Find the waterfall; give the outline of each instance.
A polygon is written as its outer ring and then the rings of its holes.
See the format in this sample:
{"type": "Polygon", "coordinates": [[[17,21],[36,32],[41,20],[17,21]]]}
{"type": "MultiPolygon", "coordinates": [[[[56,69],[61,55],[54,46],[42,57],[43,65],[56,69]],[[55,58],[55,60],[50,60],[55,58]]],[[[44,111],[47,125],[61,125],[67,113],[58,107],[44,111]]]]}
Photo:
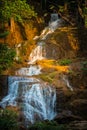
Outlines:
{"type": "Polygon", "coordinates": [[[39,39],[39,42],[38,42],[36,47],[31,53],[29,57],[29,63],[27,64],[34,64],[37,60],[41,60],[46,58],[46,54],[45,43],[46,45],[45,41],[48,35],[54,32],[61,24],[61,19],[58,18],[58,14],[56,13],[52,14],[51,13],[51,18],[49,22],[49,25],[46,27],[45,28],[42,32],[40,36],[35,36],[35,38],[33,38],[34,40],[39,39]]]}
{"type": "Polygon", "coordinates": [[[28,76],[37,75],[41,73],[41,71],[40,73],[41,68],[38,64],[37,66],[35,65],[30,65],[30,67],[26,67],[28,68],[24,67],[20,69],[15,72],[15,75],[19,75],[20,77],[20,75],[24,76],[28,76]]]}
{"type": "Polygon", "coordinates": [[[45,43],[42,41],[40,42],[38,42],[37,46],[31,53],[29,57],[29,63],[27,64],[34,64],[37,60],[41,60],[45,58],[46,54],[45,53],[45,45],[44,47],[45,43]]]}
{"type": "Polygon", "coordinates": [[[62,23],[61,18],[60,20],[57,13],[54,14],[51,14],[51,18],[47,27],[45,27],[45,28],[42,32],[40,36],[41,39],[44,40],[46,39],[48,35],[54,32],[57,28],[61,26],[61,21],[62,23]]]}
{"type": "Polygon", "coordinates": [[[0,105],[3,109],[4,108],[7,106],[18,106],[23,113],[23,114],[25,118],[25,122],[32,123],[43,120],[52,120],[56,115],[56,94],[56,89],[52,86],[41,80],[34,77],[35,75],[39,75],[41,72],[41,67],[38,65],[34,65],[37,60],[41,60],[45,58],[46,58],[45,41],[46,37],[51,33],[59,26],[59,22],[58,15],[52,15],[51,17],[51,21],[49,23],[48,27],[47,27],[44,29],[39,37],[40,40],[39,41],[37,44],[36,48],[33,50],[32,51],[29,57],[29,63],[28,61],[29,67],[23,67],[18,70],[15,72],[15,76],[9,76],[8,79],[8,92],[7,96],[4,97],[0,103],[0,105]],[[55,20],[53,17],[55,16],[55,20]]]}
{"type": "Polygon", "coordinates": [[[58,14],[56,13],[52,13],[51,16],[51,20],[50,21],[52,22],[58,20],[58,14]]]}
{"type": "Polygon", "coordinates": [[[66,84],[68,88],[72,91],[73,91],[73,89],[69,82],[68,78],[67,78],[65,74],[63,77],[63,80],[66,84]]]}
{"type": "Polygon", "coordinates": [[[31,91],[27,91],[24,98],[25,102],[24,103],[25,107],[24,108],[24,114],[26,118],[26,119],[30,119],[30,120],[33,124],[35,121],[44,120],[51,120],[55,117],[56,113],[55,112],[55,108],[56,94],[55,89],[54,89],[49,86],[44,84],[36,83],[37,84],[33,84],[30,90],[31,91]],[[27,101],[26,99],[27,96],[27,101]]]}
{"type": "Polygon", "coordinates": [[[43,82],[35,78],[22,77],[10,76],[9,75],[8,82],[9,87],[8,94],[8,95],[2,99],[1,103],[0,101],[0,107],[1,105],[4,109],[7,106],[19,106],[23,112],[24,113],[25,121],[28,122],[33,123],[37,121],[46,120],[46,119],[51,120],[56,116],[55,104],[56,100],[56,92],[55,88],[50,86],[43,82]]]}
{"type": "Polygon", "coordinates": [[[49,22],[49,27],[52,32],[54,32],[61,24],[61,18],[60,20],[57,13],[53,13],[52,15],[51,13],[51,18],[49,22]]]}

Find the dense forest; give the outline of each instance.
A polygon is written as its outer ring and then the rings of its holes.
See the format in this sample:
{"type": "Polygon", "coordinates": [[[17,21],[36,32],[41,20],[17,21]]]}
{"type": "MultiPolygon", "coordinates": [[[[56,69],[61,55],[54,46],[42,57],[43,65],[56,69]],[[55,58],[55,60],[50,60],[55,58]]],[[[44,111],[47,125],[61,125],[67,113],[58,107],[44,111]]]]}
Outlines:
{"type": "MultiPolygon", "coordinates": [[[[87,0],[1,0],[0,3],[0,129],[3,130],[64,130],[86,130],[87,128],[87,74],[87,0]],[[56,113],[56,117],[51,119],[43,117],[41,121],[39,122],[40,115],[43,110],[41,105],[38,100],[42,100],[43,99],[35,99],[36,103],[33,100],[31,101],[32,109],[29,114],[34,113],[31,111],[35,108],[34,105],[39,106],[38,108],[41,111],[38,116],[38,112],[37,108],[34,117],[36,122],[35,125],[33,121],[28,125],[28,121],[25,121],[24,117],[26,117],[22,111],[25,104],[22,104],[23,98],[27,97],[28,98],[26,102],[30,102],[29,95],[25,96],[24,94],[33,87],[33,94],[36,90],[36,97],[40,96],[39,91],[46,96],[43,100],[43,102],[44,100],[49,104],[48,98],[52,99],[53,104],[55,99],[54,89],[55,87],[57,96],[56,103],[56,113]],[[52,26],[56,25],[56,21],[52,25],[51,20],[52,14],[56,14],[57,18],[58,26],[53,30],[52,26]],[[41,88],[38,89],[34,88],[33,84],[35,85],[37,82],[41,88]],[[17,93],[16,86],[22,88],[18,88],[18,99],[13,96],[16,95],[17,98],[17,93]],[[8,93],[8,86],[10,87],[12,84],[12,89],[9,89],[8,93]],[[53,86],[52,91],[48,86],[53,86]],[[45,94],[45,87],[48,87],[45,94]],[[28,77],[30,83],[28,86],[28,77]],[[7,98],[3,98],[8,94],[7,98]],[[15,105],[18,100],[17,106],[15,105]],[[11,96],[9,93],[12,92],[11,96]],[[50,92],[52,95],[49,96],[50,92]],[[24,89],[24,93],[22,92],[24,89]],[[15,100],[15,102],[11,101],[15,100]],[[25,75],[22,74],[25,73],[25,75]],[[28,74],[31,73],[31,75],[28,74]],[[25,88],[22,87],[25,86],[25,88]]],[[[51,105],[50,103],[50,107],[45,109],[50,109],[51,105]]],[[[49,115],[53,114],[51,111],[49,115]]],[[[32,99],[35,97],[33,95],[32,99]]]]}

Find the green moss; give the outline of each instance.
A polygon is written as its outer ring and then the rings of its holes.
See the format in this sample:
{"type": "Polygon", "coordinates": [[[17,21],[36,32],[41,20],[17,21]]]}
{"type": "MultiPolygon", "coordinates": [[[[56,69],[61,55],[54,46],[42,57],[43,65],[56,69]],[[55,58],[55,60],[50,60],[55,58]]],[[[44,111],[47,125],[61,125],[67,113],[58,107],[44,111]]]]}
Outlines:
{"type": "Polygon", "coordinates": [[[57,73],[57,71],[54,71],[54,72],[42,74],[39,75],[39,79],[40,78],[44,81],[51,83],[52,83],[55,78],[55,77],[57,73]]]}
{"type": "Polygon", "coordinates": [[[72,63],[73,62],[69,59],[63,59],[58,62],[59,64],[60,65],[64,65],[62,66],[67,65],[68,65],[72,63]]]}
{"type": "Polygon", "coordinates": [[[52,83],[53,79],[47,74],[48,75],[44,74],[40,74],[39,76],[42,80],[47,82],[52,83]]]}
{"type": "Polygon", "coordinates": [[[85,61],[81,64],[83,65],[82,70],[84,75],[87,75],[87,61],[85,61]]]}

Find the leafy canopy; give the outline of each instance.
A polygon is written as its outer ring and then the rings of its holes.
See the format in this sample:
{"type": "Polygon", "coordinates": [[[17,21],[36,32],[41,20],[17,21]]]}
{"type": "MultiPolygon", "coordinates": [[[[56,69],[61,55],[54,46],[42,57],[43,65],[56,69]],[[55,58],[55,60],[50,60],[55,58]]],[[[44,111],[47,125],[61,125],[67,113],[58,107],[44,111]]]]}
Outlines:
{"type": "Polygon", "coordinates": [[[33,7],[31,7],[28,3],[27,5],[26,0],[1,0],[0,5],[0,16],[1,16],[0,20],[3,21],[8,21],[12,16],[15,20],[20,21],[22,21],[22,19],[29,19],[33,17],[36,17],[36,14],[33,7]]]}

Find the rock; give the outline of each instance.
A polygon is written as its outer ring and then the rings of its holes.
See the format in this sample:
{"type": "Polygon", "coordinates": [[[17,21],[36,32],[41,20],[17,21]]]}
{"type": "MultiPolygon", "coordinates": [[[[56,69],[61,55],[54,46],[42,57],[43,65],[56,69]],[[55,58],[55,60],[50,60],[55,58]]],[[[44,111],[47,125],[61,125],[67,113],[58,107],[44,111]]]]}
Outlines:
{"type": "Polygon", "coordinates": [[[87,120],[87,99],[76,99],[72,101],[71,104],[71,108],[74,114],[80,116],[85,119],[87,120]]]}
{"type": "Polygon", "coordinates": [[[69,124],[69,129],[67,130],[87,130],[87,121],[75,121],[69,124]]]}
{"type": "Polygon", "coordinates": [[[8,76],[6,75],[0,75],[0,99],[5,96],[7,95],[8,87],[8,76]]]}
{"type": "Polygon", "coordinates": [[[78,121],[82,120],[80,117],[73,115],[71,111],[67,110],[64,110],[64,111],[58,114],[54,120],[58,123],[63,124],[67,124],[73,121],[78,121]]]}
{"type": "Polygon", "coordinates": [[[20,125],[19,130],[26,130],[26,128],[22,125],[20,125]]]}

